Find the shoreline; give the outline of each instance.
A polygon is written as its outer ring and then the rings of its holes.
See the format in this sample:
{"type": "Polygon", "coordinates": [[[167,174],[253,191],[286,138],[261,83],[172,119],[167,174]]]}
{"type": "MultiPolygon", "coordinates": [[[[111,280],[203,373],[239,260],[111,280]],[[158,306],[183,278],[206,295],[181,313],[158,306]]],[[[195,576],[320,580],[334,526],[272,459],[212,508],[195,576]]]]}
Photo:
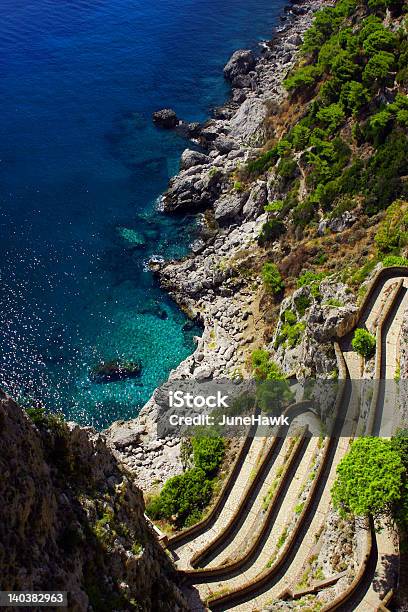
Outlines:
{"type": "MultiPolygon", "coordinates": [[[[270,200],[267,183],[257,179],[250,192],[242,193],[231,182],[231,176],[239,166],[257,155],[266,139],[265,120],[274,104],[281,104],[287,95],[281,84],[296,61],[303,34],[310,25],[315,11],[333,2],[326,0],[302,0],[288,4],[284,11],[288,16],[280,29],[274,28],[271,40],[262,43],[263,52],[258,56],[248,49],[234,52],[223,73],[231,84],[231,94],[224,105],[214,110],[213,116],[199,127],[199,139],[203,152],[186,149],[181,157],[180,170],[171,180],[168,189],[161,197],[164,212],[207,212],[207,228],[192,246],[191,253],[181,260],[152,261],[149,266],[158,278],[161,287],[190,318],[198,320],[203,327],[203,336],[195,338],[197,345],[194,352],[169,373],[168,382],[180,379],[204,380],[238,376],[246,377],[245,365],[246,355],[261,342],[259,324],[259,292],[241,271],[251,259],[250,247],[255,242],[265,218],[264,205],[270,200]]],[[[157,413],[160,407],[160,386],[134,419],[116,421],[103,432],[116,457],[137,479],[139,488],[148,491],[183,471],[180,449],[181,439],[168,437],[162,440],[157,438],[157,413]]]]}

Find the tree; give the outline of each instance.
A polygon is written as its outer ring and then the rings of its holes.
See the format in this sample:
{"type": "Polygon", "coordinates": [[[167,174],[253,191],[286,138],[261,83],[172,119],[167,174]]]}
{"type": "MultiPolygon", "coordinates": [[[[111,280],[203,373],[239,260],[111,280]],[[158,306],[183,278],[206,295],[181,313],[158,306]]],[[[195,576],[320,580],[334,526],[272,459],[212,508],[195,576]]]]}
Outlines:
{"type": "Polygon", "coordinates": [[[309,128],[300,124],[296,124],[298,125],[294,126],[290,133],[290,135],[294,148],[298,151],[305,149],[308,145],[311,132],[309,128]]]}
{"type": "Polygon", "coordinates": [[[345,114],[340,104],[334,103],[326,107],[321,108],[316,115],[318,120],[325,124],[332,133],[344,122],[345,118],[345,114]]]}
{"type": "Polygon", "coordinates": [[[293,74],[286,79],[283,83],[284,87],[290,92],[294,92],[298,90],[302,90],[309,89],[314,85],[320,73],[320,71],[315,66],[309,65],[304,67],[300,68],[293,74]]]}
{"type": "Polygon", "coordinates": [[[331,68],[331,72],[334,78],[338,81],[342,82],[346,82],[352,79],[358,75],[360,71],[359,65],[355,63],[353,55],[346,51],[341,51],[337,53],[332,62],[331,68]]]}
{"type": "Polygon", "coordinates": [[[344,108],[350,112],[355,116],[361,109],[369,100],[369,94],[362,84],[356,81],[347,81],[342,87],[340,98],[340,102],[344,108]]]}
{"type": "Polygon", "coordinates": [[[270,292],[276,295],[283,291],[284,287],[284,283],[278,268],[276,264],[268,262],[269,263],[265,263],[262,269],[262,277],[263,283],[268,292],[270,292]]]}
{"type": "Polygon", "coordinates": [[[389,30],[383,27],[377,29],[368,36],[364,41],[363,46],[364,50],[368,56],[372,56],[381,51],[392,51],[396,46],[397,39],[395,35],[389,30]]]}
{"type": "Polygon", "coordinates": [[[367,516],[378,517],[391,512],[394,505],[400,502],[403,491],[403,475],[405,471],[403,463],[399,454],[394,448],[390,440],[374,437],[356,439],[352,444],[349,452],[341,461],[337,468],[337,478],[331,491],[334,507],[339,510],[342,515],[367,516]]]}
{"type": "Polygon", "coordinates": [[[368,87],[372,88],[381,84],[385,81],[390,71],[395,63],[395,57],[393,54],[386,51],[380,51],[380,52],[372,56],[367,63],[363,72],[363,83],[368,87]]]}
{"type": "Polygon", "coordinates": [[[373,354],[376,346],[376,338],[371,334],[367,331],[361,328],[357,328],[355,332],[354,337],[352,341],[352,346],[355,351],[363,357],[368,358],[373,354]]]}
{"type": "Polygon", "coordinates": [[[392,113],[390,113],[389,109],[384,109],[370,117],[369,124],[371,135],[375,142],[377,142],[382,139],[386,135],[387,130],[391,123],[393,118],[392,113]]]}
{"type": "Polygon", "coordinates": [[[199,468],[193,468],[180,475],[172,477],[166,482],[159,496],[155,497],[147,506],[146,511],[149,516],[153,519],[170,519],[176,515],[176,523],[182,527],[191,524],[199,518],[204,507],[209,503],[212,493],[212,483],[206,476],[205,472],[199,468]]]}

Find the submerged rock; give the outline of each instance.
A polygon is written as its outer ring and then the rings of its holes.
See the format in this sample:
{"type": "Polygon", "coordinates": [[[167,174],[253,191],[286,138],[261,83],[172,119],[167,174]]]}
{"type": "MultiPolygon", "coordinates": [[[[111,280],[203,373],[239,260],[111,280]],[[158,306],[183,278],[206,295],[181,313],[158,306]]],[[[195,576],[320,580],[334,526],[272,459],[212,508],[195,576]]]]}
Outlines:
{"type": "Polygon", "coordinates": [[[118,234],[122,239],[124,241],[129,245],[133,247],[142,247],[146,245],[146,241],[143,235],[137,231],[133,229],[124,227],[117,227],[116,230],[118,234]]]}
{"type": "Polygon", "coordinates": [[[88,376],[91,381],[97,383],[105,383],[114,382],[130,378],[134,378],[140,376],[142,369],[140,361],[123,361],[116,359],[117,360],[106,361],[102,361],[91,369],[88,376]]]}
{"type": "Polygon", "coordinates": [[[163,109],[153,113],[153,121],[156,125],[165,129],[174,129],[178,125],[179,121],[175,111],[171,109],[163,109]]]}

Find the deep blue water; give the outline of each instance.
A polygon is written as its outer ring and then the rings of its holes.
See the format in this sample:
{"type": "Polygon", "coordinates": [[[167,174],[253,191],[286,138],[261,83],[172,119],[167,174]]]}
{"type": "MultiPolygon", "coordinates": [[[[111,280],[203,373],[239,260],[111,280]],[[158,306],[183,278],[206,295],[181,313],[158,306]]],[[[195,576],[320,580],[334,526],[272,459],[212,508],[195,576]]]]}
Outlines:
{"type": "Polygon", "coordinates": [[[62,409],[68,417],[101,427],[118,418],[134,417],[154,389],[180,361],[193,351],[193,337],[199,330],[182,331],[186,319],[158,287],[144,263],[153,254],[171,258],[186,253],[195,228],[194,218],[169,218],[156,211],[156,200],[178,167],[179,155],[188,144],[176,135],[155,129],[151,124],[151,111],[171,105],[184,120],[203,120],[229,93],[221,69],[234,49],[251,46],[270,35],[285,2],[279,0],[0,0],[0,384],[17,397],[40,401],[51,409],[62,409]],[[89,382],[88,370],[99,361],[117,358],[142,360],[142,378],[102,385],[89,382]]]}

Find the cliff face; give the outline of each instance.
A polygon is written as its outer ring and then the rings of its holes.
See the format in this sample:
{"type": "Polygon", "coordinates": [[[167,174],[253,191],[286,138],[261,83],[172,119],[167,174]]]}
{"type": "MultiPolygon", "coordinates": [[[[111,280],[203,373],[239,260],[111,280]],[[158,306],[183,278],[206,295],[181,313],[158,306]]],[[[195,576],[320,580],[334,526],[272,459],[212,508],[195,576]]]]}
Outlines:
{"type": "Polygon", "coordinates": [[[120,470],[102,435],[89,428],[85,429],[73,424],[67,424],[54,417],[36,416],[35,423],[9,398],[0,391],[0,544],[0,586],[2,590],[65,590],[69,592],[69,609],[75,611],[92,610],[186,610],[185,603],[175,583],[175,573],[168,558],[145,520],[142,494],[131,479],[120,470]]]}

